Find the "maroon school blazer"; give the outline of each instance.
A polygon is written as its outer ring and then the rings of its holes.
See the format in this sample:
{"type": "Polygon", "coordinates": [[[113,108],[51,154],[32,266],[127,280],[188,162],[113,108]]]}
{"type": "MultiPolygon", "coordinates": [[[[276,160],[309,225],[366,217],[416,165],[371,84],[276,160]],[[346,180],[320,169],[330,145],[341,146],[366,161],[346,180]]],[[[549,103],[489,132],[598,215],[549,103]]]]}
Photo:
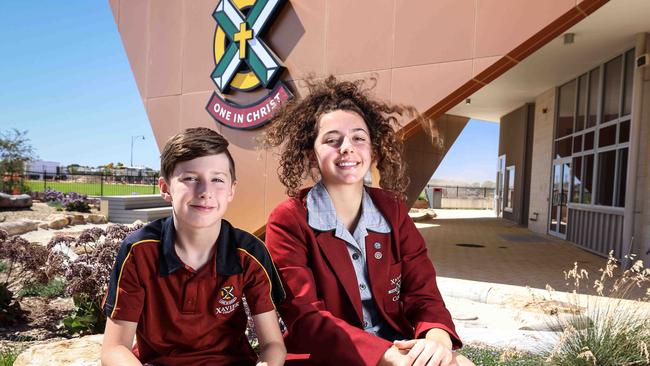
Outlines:
{"type": "MultiPolygon", "coordinates": [[[[334,237],[334,231],[317,232],[308,225],[305,199],[309,188],[278,205],[270,215],[266,229],[266,243],[282,279],[286,293],[286,299],[278,309],[287,326],[285,337],[288,353],[304,355],[289,355],[287,359],[305,359],[305,364],[360,365],[376,365],[391,343],[363,330],[360,294],[353,266],[344,241],[334,237]]],[[[391,232],[386,234],[369,231],[366,240],[367,265],[372,293],[380,313],[389,324],[407,339],[423,337],[430,328],[441,328],[449,333],[455,349],[462,345],[436,284],[434,268],[428,256],[423,238],[408,215],[408,210],[402,201],[389,191],[366,187],[367,191],[375,204],[391,226],[391,232]]]]}

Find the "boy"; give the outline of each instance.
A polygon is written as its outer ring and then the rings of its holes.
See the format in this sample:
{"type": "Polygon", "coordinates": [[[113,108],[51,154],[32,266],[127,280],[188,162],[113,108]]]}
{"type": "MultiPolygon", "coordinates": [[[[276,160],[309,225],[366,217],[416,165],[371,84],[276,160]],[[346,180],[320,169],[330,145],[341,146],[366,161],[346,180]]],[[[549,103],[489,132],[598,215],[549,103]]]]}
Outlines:
{"type": "Polygon", "coordinates": [[[234,162],[227,148],[228,143],[223,136],[208,128],[190,128],[171,138],[164,147],[161,156],[162,177],[158,180],[162,198],[172,204],[173,216],[151,222],[125,239],[120,248],[112,274],[103,308],[107,318],[102,354],[102,365],[254,365],[257,359],[245,336],[247,319],[241,297],[246,297],[260,342],[260,355],[258,365],[282,365],[286,352],[279,328],[274,305],[284,298],[284,292],[265,245],[250,234],[235,228],[222,218],[234,196],[236,184],[234,162]],[[134,335],[137,341],[132,348],[134,335]]]}

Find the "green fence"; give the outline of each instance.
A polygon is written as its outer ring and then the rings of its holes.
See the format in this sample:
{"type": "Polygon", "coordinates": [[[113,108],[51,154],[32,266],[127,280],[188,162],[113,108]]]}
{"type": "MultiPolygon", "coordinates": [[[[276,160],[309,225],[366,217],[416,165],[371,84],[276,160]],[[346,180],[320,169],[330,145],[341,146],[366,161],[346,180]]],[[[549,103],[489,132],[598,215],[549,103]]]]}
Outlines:
{"type": "Polygon", "coordinates": [[[27,172],[21,177],[24,188],[32,192],[40,192],[50,188],[64,193],[73,192],[86,195],[97,196],[135,195],[146,194],[159,194],[158,181],[158,176],[126,175],[120,175],[97,173],[73,174],[59,174],[32,172],[27,172]]]}

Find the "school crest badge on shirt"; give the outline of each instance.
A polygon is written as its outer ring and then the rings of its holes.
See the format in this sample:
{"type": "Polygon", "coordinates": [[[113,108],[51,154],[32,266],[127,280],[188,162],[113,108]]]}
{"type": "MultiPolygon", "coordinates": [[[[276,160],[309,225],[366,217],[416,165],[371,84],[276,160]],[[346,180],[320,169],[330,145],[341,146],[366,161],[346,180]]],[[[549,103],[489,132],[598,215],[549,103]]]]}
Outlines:
{"type": "Polygon", "coordinates": [[[214,309],[216,314],[228,314],[234,311],[239,305],[238,298],[235,292],[235,287],[232,285],[225,285],[219,290],[218,299],[218,303],[222,306],[218,306],[214,309]]]}

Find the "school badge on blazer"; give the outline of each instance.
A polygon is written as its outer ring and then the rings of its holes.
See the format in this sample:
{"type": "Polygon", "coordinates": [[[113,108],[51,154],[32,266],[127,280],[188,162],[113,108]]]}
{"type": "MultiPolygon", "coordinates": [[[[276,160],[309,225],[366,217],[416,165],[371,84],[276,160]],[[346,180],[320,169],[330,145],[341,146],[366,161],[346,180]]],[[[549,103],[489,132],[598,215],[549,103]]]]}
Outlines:
{"type": "Polygon", "coordinates": [[[390,284],[391,288],[388,290],[388,294],[392,296],[392,301],[398,301],[400,297],[401,285],[401,274],[396,277],[391,279],[390,280],[390,284]]]}
{"type": "Polygon", "coordinates": [[[208,112],[217,122],[230,128],[243,129],[251,129],[261,127],[269,121],[276,109],[294,96],[285,85],[277,80],[284,67],[282,62],[261,37],[284,2],[284,0],[220,0],[212,15],[217,24],[214,39],[214,53],[215,68],[210,76],[218,90],[212,96],[206,108],[208,112]],[[271,90],[267,95],[252,103],[241,105],[226,96],[229,92],[248,92],[261,87],[271,90]]]}

